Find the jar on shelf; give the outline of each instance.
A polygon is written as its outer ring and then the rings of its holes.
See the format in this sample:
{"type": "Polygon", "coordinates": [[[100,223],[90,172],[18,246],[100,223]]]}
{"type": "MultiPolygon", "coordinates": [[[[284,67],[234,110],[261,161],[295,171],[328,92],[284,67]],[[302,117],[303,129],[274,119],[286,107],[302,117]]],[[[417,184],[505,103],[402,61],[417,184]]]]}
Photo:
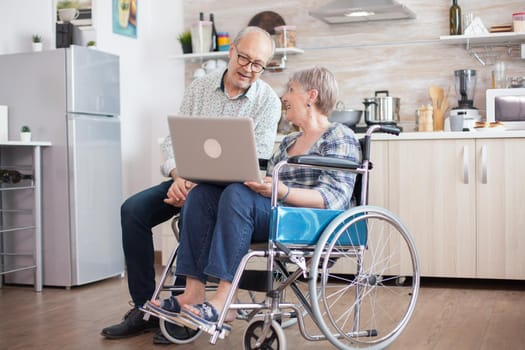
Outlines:
{"type": "Polygon", "coordinates": [[[296,26],[288,25],[284,25],[282,26],[278,26],[273,29],[275,30],[276,46],[278,48],[296,48],[296,26]]]}
{"type": "Polygon", "coordinates": [[[229,33],[227,32],[218,32],[217,35],[218,51],[228,51],[230,46],[230,42],[229,33]]]}
{"type": "Polygon", "coordinates": [[[525,12],[519,12],[513,14],[513,31],[516,32],[525,32],[525,12]]]}

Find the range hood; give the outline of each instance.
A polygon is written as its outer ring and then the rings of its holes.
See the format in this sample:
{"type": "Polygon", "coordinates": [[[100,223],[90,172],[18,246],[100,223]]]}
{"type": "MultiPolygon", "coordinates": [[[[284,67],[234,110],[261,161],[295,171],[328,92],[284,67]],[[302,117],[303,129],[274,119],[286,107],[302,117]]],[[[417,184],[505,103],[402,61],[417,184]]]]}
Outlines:
{"type": "Polygon", "coordinates": [[[394,0],[335,0],[314,11],[310,11],[310,15],[319,19],[329,24],[337,24],[372,21],[391,20],[415,18],[416,14],[403,5],[394,0]]]}

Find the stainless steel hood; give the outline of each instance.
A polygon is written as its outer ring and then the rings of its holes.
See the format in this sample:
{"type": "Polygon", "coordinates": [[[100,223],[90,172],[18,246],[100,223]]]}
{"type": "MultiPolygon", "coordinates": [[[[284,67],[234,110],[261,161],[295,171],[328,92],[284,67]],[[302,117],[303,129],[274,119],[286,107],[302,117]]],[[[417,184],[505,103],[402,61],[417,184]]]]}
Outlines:
{"type": "Polygon", "coordinates": [[[316,10],[310,12],[310,15],[319,19],[329,24],[337,24],[372,21],[404,19],[415,18],[416,14],[403,5],[394,0],[335,0],[316,10]]]}

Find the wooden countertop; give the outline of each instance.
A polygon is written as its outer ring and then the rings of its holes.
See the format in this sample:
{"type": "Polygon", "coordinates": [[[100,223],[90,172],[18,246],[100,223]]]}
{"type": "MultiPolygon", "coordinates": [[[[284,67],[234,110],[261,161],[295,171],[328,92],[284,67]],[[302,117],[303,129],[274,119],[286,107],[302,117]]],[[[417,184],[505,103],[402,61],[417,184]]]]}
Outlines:
{"type": "MultiPolygon", "coordinates": [[[[475,139],[498,138],[525,138],[525,130],[514,130],[510,131],[500,130],[488,130],[486,131],[479,131],[457,132],[446,131],[430,132],[401,132],[398,136],[381,133],[377,133],[373,134],[373,140],[421,140],[444,139],[475,139]]],[[[278,134],[275,142],[280,142],[285,135],[278,134]]],[[[364,134],[357,134],[358,138],[364,136],[364,134]]]]}

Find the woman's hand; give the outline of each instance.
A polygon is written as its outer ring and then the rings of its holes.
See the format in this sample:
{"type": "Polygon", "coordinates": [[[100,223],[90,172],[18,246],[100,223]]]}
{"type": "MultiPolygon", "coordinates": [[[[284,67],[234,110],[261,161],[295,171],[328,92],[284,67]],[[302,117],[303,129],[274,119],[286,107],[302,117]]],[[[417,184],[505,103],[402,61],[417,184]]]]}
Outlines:
{"type": "MultiPolygon", "coordinates": [[[[267,197],[271,197],[272,193],[272,177],[265,177],[262,183],[251,181],[243,183],[252,190],[258,193],[263,196],[267,197]]],[[[288,187],[283,183],[279,180],[278,187],[278,198],[281,198],[288,191],[288,187]]]]}
{"type": "Polygon", "coordinates": [[[163,201],[166,203],[176,207],[183,207],[184,203],[189,192],[196,184],[182,178],[178,177],[173,182],[168,191],[166,195],[168,197],[163,201]]]}

